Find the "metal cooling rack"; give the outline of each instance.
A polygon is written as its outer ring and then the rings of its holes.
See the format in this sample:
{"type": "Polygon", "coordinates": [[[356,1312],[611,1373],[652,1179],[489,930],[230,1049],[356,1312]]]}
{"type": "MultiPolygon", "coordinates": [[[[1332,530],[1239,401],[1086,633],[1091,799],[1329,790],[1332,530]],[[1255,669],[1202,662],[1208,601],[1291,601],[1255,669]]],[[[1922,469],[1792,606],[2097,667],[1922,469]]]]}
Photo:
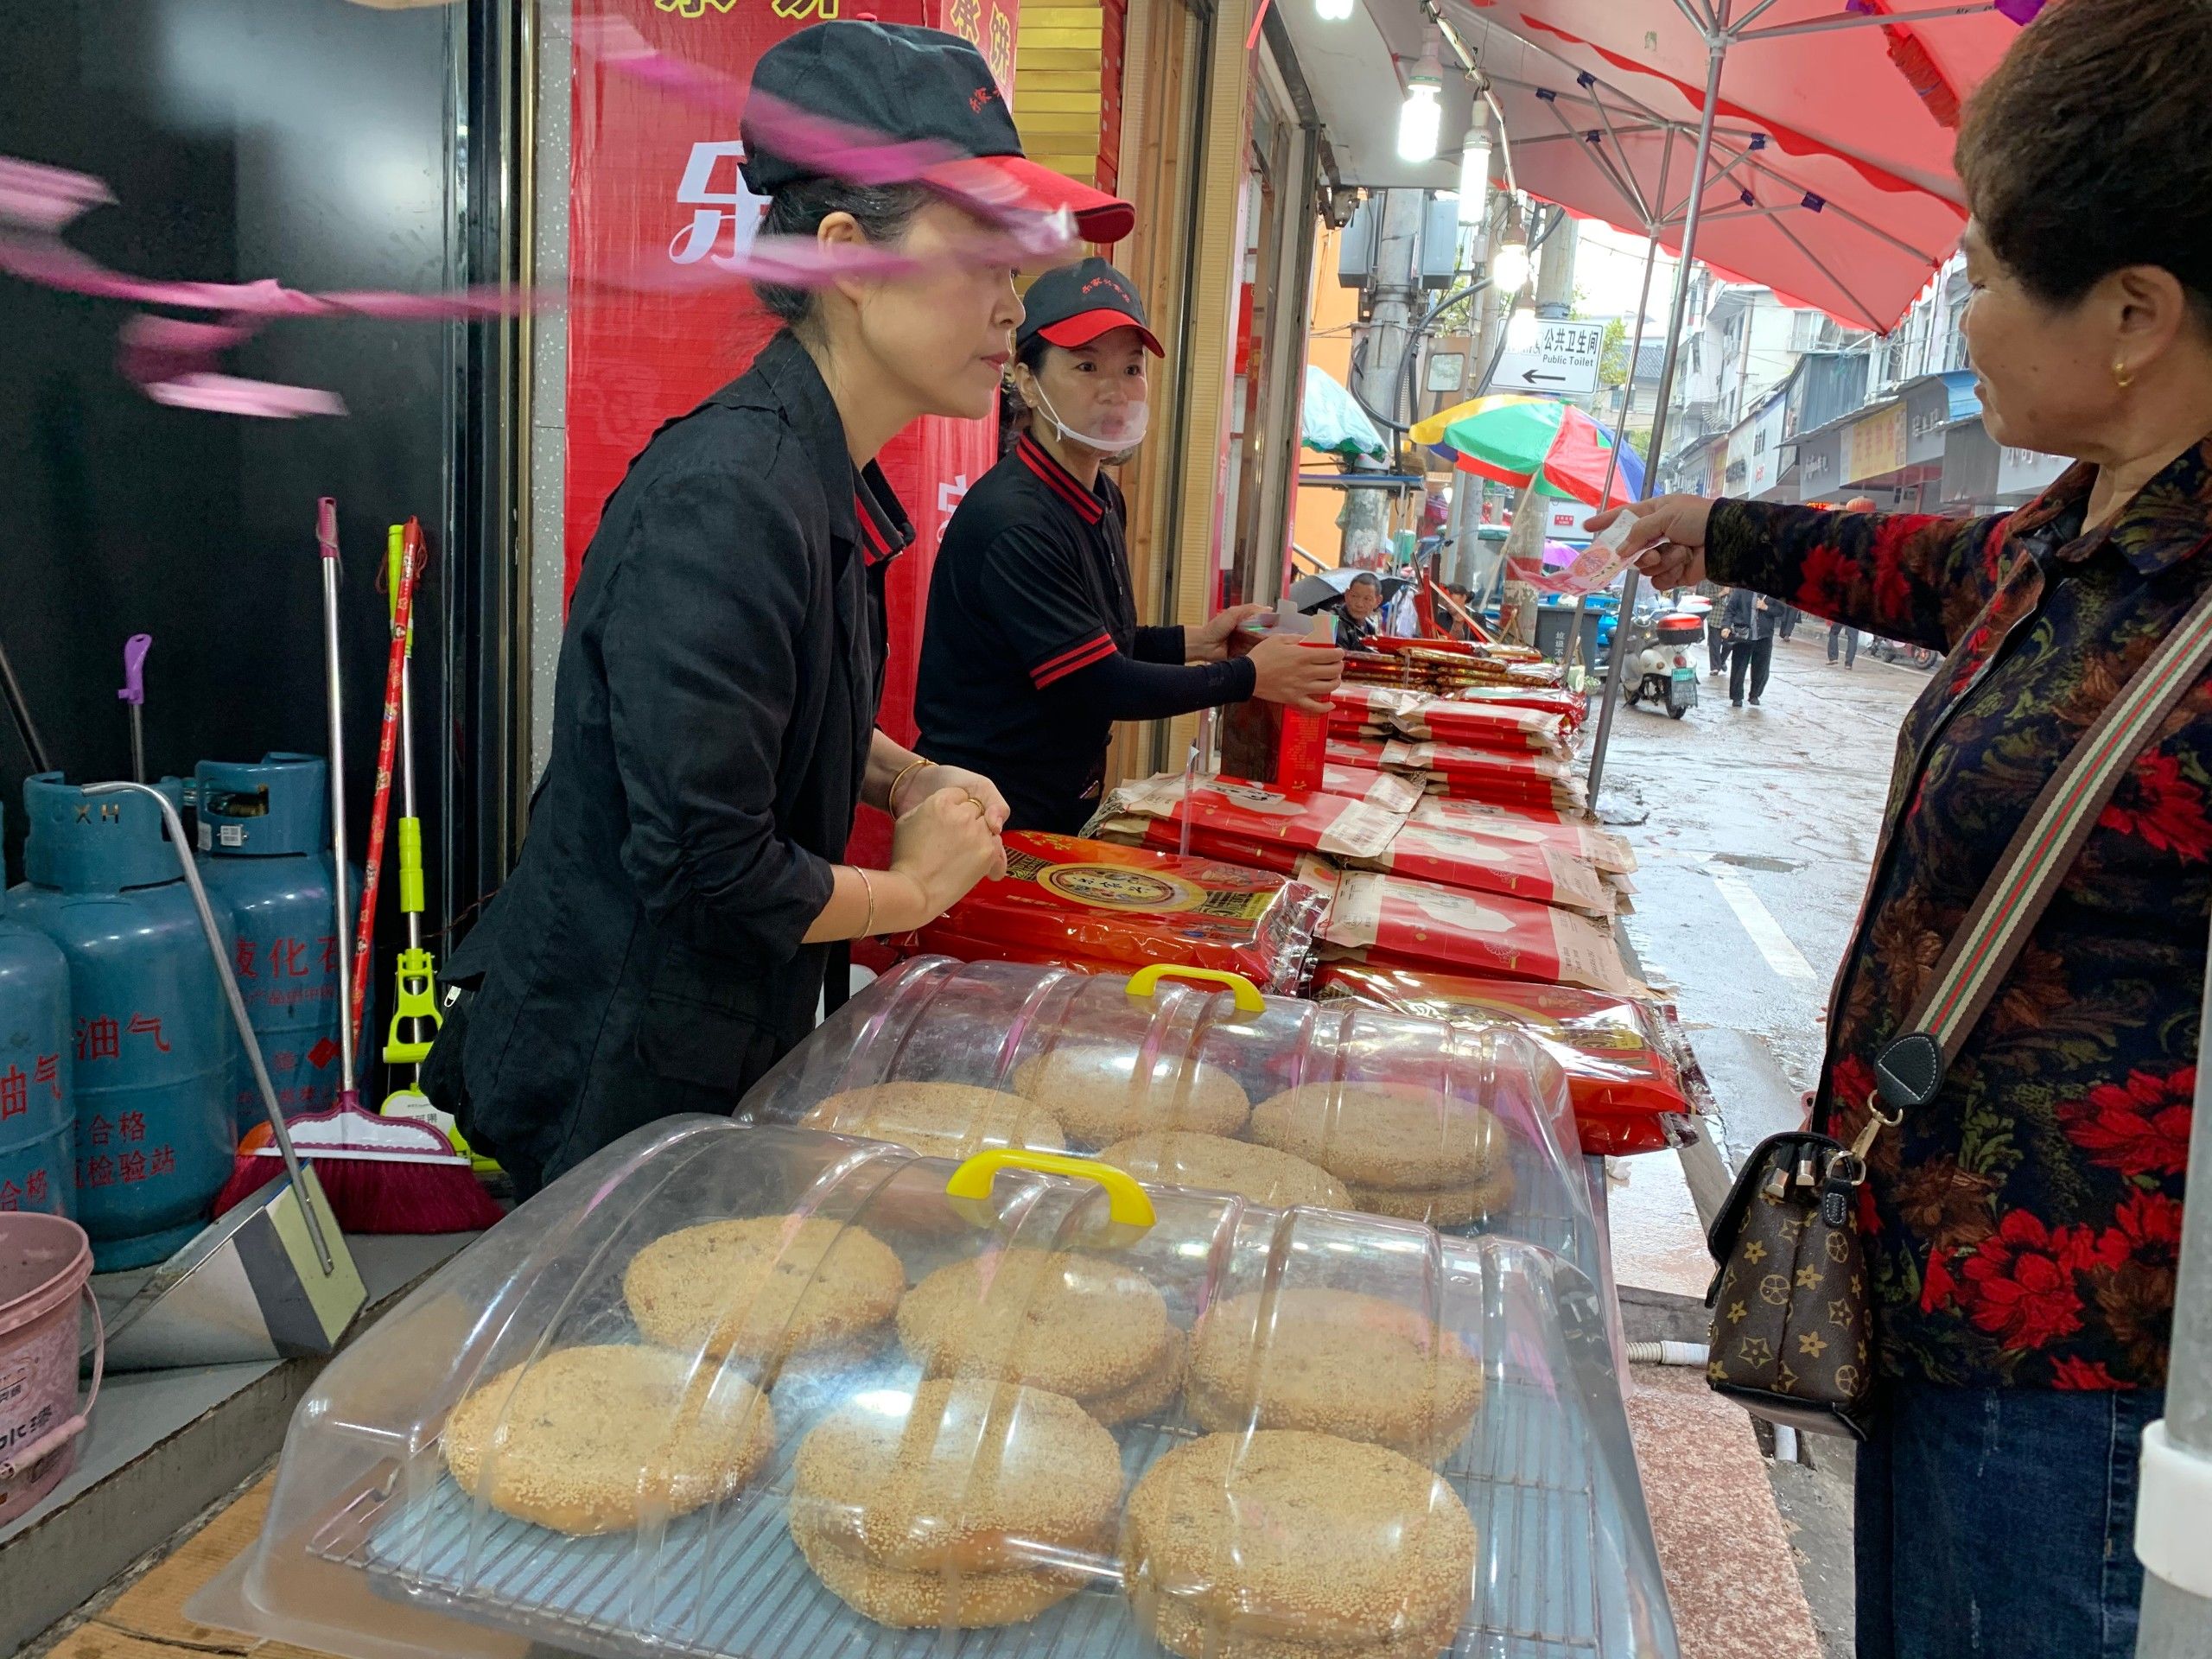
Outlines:
{"type": "MultiPolygon", "coordinates": [[[[1160,1659],[1103,1562],[1101,1580],[1024,1625],[977,1631],[893,1630],[861,1617],[825,1589],[805,1566],[785,1525],[792,1458],[810,1413],[794,1413],[771,1470],[736,1499],[671,1522],[657,1551],[641,1559],[635,1534],[575,1539],[489,1511],[445,1479],[416,1499],[370,1493],[331,1520],[310,1543],[316,1555],[364,1572],[393,1596],[604,1659],[1160,1659]]],[[[1479,1537],[1474,1600],[1450,1659],[1673,1659],[1636,1650],[1627,1604],[1628,1567],[1607,1544],[1620,1530],[1606,1524],[1580,1426],[1567,1407],[1530,1382],[1511,1380],[1491,1388],[1478,1431],[1441,1471],[1468,1506],[1479,1537]]],[[[1122,1431],[1124,1465],[1131,1479],[1194,1429],[1179,1421],[1122,1431]]]]}

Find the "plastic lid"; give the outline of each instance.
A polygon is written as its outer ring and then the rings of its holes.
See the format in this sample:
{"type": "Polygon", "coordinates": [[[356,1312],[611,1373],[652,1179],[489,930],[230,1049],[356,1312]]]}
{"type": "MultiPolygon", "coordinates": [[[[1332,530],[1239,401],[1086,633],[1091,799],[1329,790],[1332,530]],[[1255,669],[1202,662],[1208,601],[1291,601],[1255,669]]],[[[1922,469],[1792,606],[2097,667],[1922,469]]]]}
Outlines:
{"type": "Polygon", "coordinates": [[[198,811],[203,849],[213,856],[269,856],[308,855],[322,851],[328,839],[327,768],[321,756],[270,752],[257,763],[202,760],[194,770],[199,795],[198,811]]]}
{"type": "Polygon", "coordinates": [[[806,1659],[830,1653],[987,1652],[1008,1658],[1234,1651],[1246,1639],[1352,1649],[1671,1654],[1674,1643],[1601,1316],[1588,1281],[1542,1249],[1499,1239],[1450,1239],[1414,1224],[1154,1187],[1141,1226],[1126,1191],[1004,1161],[981,1170],[834,1135],[677,1116],[639,1130],[571,1172],[446,1266],[326,1369],[293,1418],[266,1525],[227,1605],[194,1604],[201,1617],[356,1659],[512,1655],[524,1639],[607,1656],[806,1659]]]}
{"type": "Polygon", "coordinates": [[[1597,1280],[1601,1255],[1563,1071],[1522,1034],[1347,1005],[1263,996],[1234,976],[1193,969],[1147,969],[1131,978],[1021,964],[920,957],[880,977],[811,1034],[746,1097],[742,1116],[891,1140],[916,1150],[955,1157],[1004,1145],[1104,1155],[1145,1179],[1230,1188],[1261,1203],[1319,1202],[1460,1230],[1496,1232],[1560,1251],[1597,1280]]]}

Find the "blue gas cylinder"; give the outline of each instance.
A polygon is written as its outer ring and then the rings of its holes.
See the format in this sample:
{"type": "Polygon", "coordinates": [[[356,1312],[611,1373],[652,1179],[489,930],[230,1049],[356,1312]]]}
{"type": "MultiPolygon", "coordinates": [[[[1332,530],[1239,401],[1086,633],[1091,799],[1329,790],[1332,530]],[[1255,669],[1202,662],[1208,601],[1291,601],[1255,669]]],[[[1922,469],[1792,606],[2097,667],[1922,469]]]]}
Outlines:
{"type": "MultiPolygon", "coordinates": [[[[335,1106],[339,1091],[340,1004],[326,764],[319,756],[270,753],[257,763],[201,762],[196,769],[200,869],[209,892],[229,901],[238,926],[233,966],[282,1108],[288,1117],[335,1106]]],[[[265,1118],[251,1072],[242,1058],[233,1103],[241,1135],[265,1118]]],[[[353,868],[346,889],[356,903],[360,891],[360,872],[353,868]]]]}
{"type": "MultiPolygon", "coordinates": [[[[197,1232],[229,1173],[235,1148],[232,1100],[240,1054],[213,960],[156,806],[141,795],[93,796],[48,772],[25,782],[27,881],[9,893],[8,918],[46,935],[67,958],[71,994],[70,1092],[75,1107],[76,1218],[92,1237],[98,1271],[141,1267],[162,1260],[197,1232]]],[[[232,921],[217,903],[216,924],[232,944],[232,921]]]]}
{"type": "Polygon", "coordinates": [[[75,1208],[73,1157],[74,1119],[70,1092],[69,971],[66,957],[45,935],[0,917],[0,1211],[31,1210],[74,1217],[75,1208]]]}

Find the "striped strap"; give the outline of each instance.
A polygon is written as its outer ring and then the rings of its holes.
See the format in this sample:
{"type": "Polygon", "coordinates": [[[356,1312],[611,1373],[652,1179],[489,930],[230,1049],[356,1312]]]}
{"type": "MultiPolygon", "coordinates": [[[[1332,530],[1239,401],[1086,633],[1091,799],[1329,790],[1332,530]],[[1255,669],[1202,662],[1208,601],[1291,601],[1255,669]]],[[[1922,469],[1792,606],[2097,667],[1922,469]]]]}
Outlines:
{"type": "Polygon", "coordinates": [[[2212,663],[2212,590],[2208,590],[2095,721],[2042,791],[2013,838],[1962,930],[1953,938],[1903,1036],[1886,1047],[1877,1066],[1883,1101],[1894,1110],[1926,1104],[1940,1089],[1946,1068],[2001,984],[2050,898],[2070,868],[2119,784],[2180,699],[2212,663]]]}

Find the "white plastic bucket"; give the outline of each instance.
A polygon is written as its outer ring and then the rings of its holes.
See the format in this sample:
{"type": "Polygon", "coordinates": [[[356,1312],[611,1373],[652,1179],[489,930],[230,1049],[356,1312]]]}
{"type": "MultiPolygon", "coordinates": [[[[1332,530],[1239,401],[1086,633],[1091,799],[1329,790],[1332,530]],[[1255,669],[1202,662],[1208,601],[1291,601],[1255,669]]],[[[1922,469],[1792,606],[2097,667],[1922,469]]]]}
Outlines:
{"type": "Polygon", "coordinates": [[[66,1475],[99,1392],[104,1362],[104,1332],[89,1287],[92,1260],[89,1238],[79,1226],[65,1217],[35,1212],[0,1212],[0,1523],[14,1521],[42,1499],[66,1475]],[[80,1408],[77,1402],[80,1347],[79,1299],[92,1307],[95,1334],[91,1389],[80,1408]]]}

